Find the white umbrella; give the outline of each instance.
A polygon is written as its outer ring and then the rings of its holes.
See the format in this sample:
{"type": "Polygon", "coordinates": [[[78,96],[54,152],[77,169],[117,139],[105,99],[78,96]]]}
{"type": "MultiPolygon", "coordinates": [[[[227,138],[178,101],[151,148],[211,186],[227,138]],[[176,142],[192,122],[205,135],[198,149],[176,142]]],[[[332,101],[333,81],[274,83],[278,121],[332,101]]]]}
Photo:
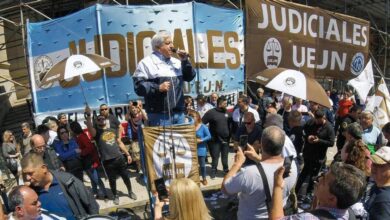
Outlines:
{"type": "MultiPolygon", "coordinates": [[[[41,81],[41,84],[47,84],[51,82],[59,81],[68,79],[76,76],[80,76],[83,80],[83,74],[92,73],[111,66],[116,65],[114,62],[107,58],[99,55],[93,54],[84,54],[82,55],[78,54],[76,55],[72,55],[66,58],[53,66],[45,75],[41,81]]],[[[82,85],[81,88],[82,92],[86,103],[86,99],[82,85]]]]}
{"type": "Polygon", "coordinates": [[[294,70],[281,68],[276,68],[274,69],[268,69],[260,73],[254,75],[249,80],[257,82],[261,84],[265,85],[265,87],[285,93],[302,99],[312,101],[322,105],[328,108],[331,108],[331,105],[325,91],[321,85],[313,78],[302,73],[302,72],[294,70]]]}

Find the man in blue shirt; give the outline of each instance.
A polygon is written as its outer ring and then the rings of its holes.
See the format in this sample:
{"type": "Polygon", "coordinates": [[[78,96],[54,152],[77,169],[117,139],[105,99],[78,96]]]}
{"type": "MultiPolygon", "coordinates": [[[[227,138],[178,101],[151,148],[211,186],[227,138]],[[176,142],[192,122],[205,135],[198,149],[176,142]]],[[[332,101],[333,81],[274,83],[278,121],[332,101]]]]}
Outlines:
{"type": "Polygon", "coordinates": [[[21,163],[23,176],[26,181],[30,183],[30,187],[37,193],[43,208],[56,215],[70,219],[75,219],[98,213],[99,207],[94,198],[91,192],[87,190],[81,181],[69,173],[53,171],[49,170],[45,164],[41,155],[33,152],[24,157],[21,163]]]}

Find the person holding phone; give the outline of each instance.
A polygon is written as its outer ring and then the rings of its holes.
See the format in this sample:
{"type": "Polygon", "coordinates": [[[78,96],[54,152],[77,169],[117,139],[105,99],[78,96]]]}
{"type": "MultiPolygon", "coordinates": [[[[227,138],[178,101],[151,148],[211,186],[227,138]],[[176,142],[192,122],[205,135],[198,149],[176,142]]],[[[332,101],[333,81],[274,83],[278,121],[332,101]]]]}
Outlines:
{"type": "Polygon", "coordinates": [[[211,220],[210,212],[207,207],[203,196],[201,191],[199,187],[195,182],[190,179],[186,178],[181,178],[179,179],[174,179],[170,185],[169,195],[169,199],[161,200],[160,201],[158,193],[155,194],[155,205],[154,214],[155,220],[161,220],[165,219],[162,214],[163,206],[169,202],[169,215],[166,219],[179,220],[211,220]]]}
{"type": "Polygon", "coordinates": [[[126,113],[125,119],[126,119],[128,123],[127,130],[127,135],[129,139],[130,143],[130,152],[133,160],[136,164],[136,172],[139,173],[141,169],[141,164],[140,151],[138,139],[138,135],[139,127],[145,123],[148,119],[146,112],[142,109],[142,102],[134,101],[130,101],[129,106],[129,111],[127,115],[126,113]]]}
{"type": "MultiPolygon", "coordinates": [[[[255,123],[255,118],[252,112],[245,112],[243,118],[243,122],[242,124],[238,129],[233,139],[234,143],[235,149],[239,146],[242,147],[247,148],[247,144],[243,145],[244,144],[240,144],[241,137],[245,137],[244,135],[246,135],[247,139],[246,137],[246,142],[254,148],[257,153],[259,152],[260,148],[260,142],[262,133],[262,129],[260,125],[255,123]]],[[[245,162],[244,166],[251,164],[252,164],[256,162],[251,159],[247,158],[245,162]]]]}
{"type": "Polygon", "coordinates": [[[125,184],[128,191],[128,195],[131,199],[136,200],[137,198],[136,194],[132,190],[130,179],[130,173],[127,169],[127,164],[130,164],[132,162],[132,158],[130,154],[122,142],[119,143],[120,139],[118,136],[118,131],[112,127],[108,127],[106,123],[106,118],[102,115],[98,115],[96,119],[97,128],[95,128],[92,123],[91,110],[87,105],[85,111],[87,121],[86,122],[87,127],[90,134],[95,140],[99,148],[97,149],[100,151],[101,159],[106,170],[108,176],[109,182],[110,187],[114,197],[113,201],[115,205],[119,205],[119,197],[117,194],[117,188],[116,181],[117,175],[120,175],[122,179],[125,184]],[[122,156],[122,152],[126,155],[126,159],[122,156]]]}
{"type": "MultiPolygon", "coordinates": [[[[277,169],[284,164],[284,158],[282,152],[285,140],[285,135],[283,130],[276,126],[270,126],[264,129],[261,139],[261,145],[262,157],[259,164],[260,165],[254,164],[243,167],[247,156],[254,160],[257,158],[251,158],[251,154],[246,152],[253,152],[253,148],[248,148],[248,151],[244,152],[238,147],[234,162],[228,173],[224,178],[222,185],[222,191],[227,194],[234,194],[239,193],[239,204],[237,216],[238,220],[255,219],[268,219],[267,201],[266,190],[266,183],[271,191],[273,187],[273,175],[276,170],[277,169]],[[263,181],[260,169],[258,166],[263,167],[265,178],[263,181]]],[[[283,192],[283,204],[285,205],[291,190],[294,186],[297,179],[297,168],[296,163],[292,163],[289,176],[285,178],[286,183],[283,192]]]]}
{"type": "Polygon", "coordinates": [[[301,208],[305,208],[311,203],[312,197],[312,193],[314,185],[312,178],[318,175],[321,169],[325,165],[326,159],[326,154],[328,147],[332,147],[334,145],[335,137],[333,127],[330,123],[326,118],[325,114],[322,110],[318,110],[314,112],[314,118],[308,121],[304,126],[305,142],[303,150],[304,166],[302,171],[300,175],[295,189],[298,196],[301,188],[306,178],[309,177],[309,183],[306,190],[306,197],[304,200],[304,204],[301,208]]]}

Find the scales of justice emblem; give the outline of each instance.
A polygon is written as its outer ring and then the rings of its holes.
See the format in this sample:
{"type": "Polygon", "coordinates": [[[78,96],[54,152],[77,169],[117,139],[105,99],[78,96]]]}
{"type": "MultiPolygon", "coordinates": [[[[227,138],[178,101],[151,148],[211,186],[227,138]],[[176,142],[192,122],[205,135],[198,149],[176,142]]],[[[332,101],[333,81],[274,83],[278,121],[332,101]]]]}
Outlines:
{"type": "Polygon", "coordinates": [[[155,142],[153,146],[153,165],[155,169],[157,177],[159,178],[163,177],[167,185],[175,178],[181,178],[188,177],[192,167],[192,154],[190,146],[186,138],[182,135],[178,133],[172,132],[162,132],[158,137],[155,142]]]}

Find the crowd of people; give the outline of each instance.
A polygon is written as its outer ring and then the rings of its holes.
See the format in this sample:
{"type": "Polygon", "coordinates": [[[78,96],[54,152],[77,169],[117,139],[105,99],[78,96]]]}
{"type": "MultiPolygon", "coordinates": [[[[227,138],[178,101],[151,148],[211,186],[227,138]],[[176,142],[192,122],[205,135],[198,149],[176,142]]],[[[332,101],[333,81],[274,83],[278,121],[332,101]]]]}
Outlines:
{"type": "MultiPolygon", "coordinates": [[[[365,111],[363,105],[355,100],[352,92],[348,90],[341,94],[327,92],[333,108],[328,109],[314,102],[303,100],[271,91],[272,95],[265,97],[263,88],[259,88],[256,95],[251,96],[243,94],[238,98],[237,104],[231,112],[226,110],[226,101],[223,96],[218,98],[216,107],[205,112],[201,122],[210,129],[211,139],[207,144],[212,160],[210,178],[215,178],[219,156],[222,156],[223,174],[222,192],[229,195],[238,195],[237,219],[390,219],[390,205],[388,196],[390,179],[390,150],[389,143],[390,121],[382,128],[375,127],[373,112],[365,111]],[[236,151],[234,162],[229,168],[227,165],[227,154],[229,150],[236,151]],[[288,157],[294,161],[289,168],[289,175],[284,174],[284,164],[288,157]],[[337,145],[337,153],[329,159],[328,149],[337,145]],[[248,136],[247,146],[241,146],[240,139],[244,135],[248,136]]],[[[193,109],[192,102],[188,102],[187,108],[190,113],[193,109]]]]}
{"type": "MultiPolygon", "coordinates": [[[[107,104],[100,105],[98,114],[94,115],[89,106],[85,106],[85,121],[87,133],[77,121],[69,122],[63,112],[56,117],[47,117],[33,130],[28,123],[21,124],[23,136],[19,143],[9,130],[3,133],[2,153],[6,165],[16,180],[17,185],[3,201],[11,219],[77,219],[98,213],[99,209],[96,199],[109,199],[101,177],[107,176],[114,204],[118,205],[117,175],[121,177],[127,189],[128,197],[136,201],[137,196],[132,187],[128,164],[135,164],[135,172],[142,172],[139,142],[140,126],[161,126],[186,123],[188,118],[192,118],[196,134],[197,150],[201,184],[208,185],[207,179],[223,176],[221,191],[228,195],[238,195],[237,219],[390,219],[390,147],[386,146],[390,137],[390,122],[381,129],[375,126],[373,113],[364,110],[364,106],[355,99],[352,92],[347,89],[343,94],[327,91],[333,109],[328,109],[316,103],[271,91],[267,96],[265,88],[258,88],[255,94],[240,94],[234,107],[228,110],[227,98],[214,92],[208,97],[201,94],[196,97],[196,102],[189,96],[184,96],[182,88],[183,82],[194,80],[195,74],[187,52],[174,49],[171,35],[162,31],[152,38],[153,53],[140,62],[133,76],[136,93],[144,98],[145,105],[140,101],[131,101],[126,117],[127,129],[109,111],[107,104]],[[337,154],[332,158],[327,157],[328,148],[337,145],[337,154]],[[228,159],[229,150],[235,152],[234,162],[229,168],[228,159]],[[92,192],[83,183],[85,173],[91,181],[92,192]],[[209,161],[212,172],[207,173],[206,165],[209,161]],[[221,157],[222,170],[218,170],[218,164],[221,157]],[[172,57],[175,52],[178,58],[172,57]]],[[[160,200],[155,192],[154,219],[164,219],[163,206],[169,202],[169,219],[212,219],[212,213],[208,209],[198,185],[188,178],[174,180],[169,187],[169,200],[160,200]]]]}
{"type": "MultiPolygon", "coordinates": [[[[39,216],[40,209],[45,210],[47,215],[59,216],[63,219],[76,219],[98,213],[99,207],[95,200],[100,199],[106,201],[110,199],[101,177],[107,177],[112,194],[113,203],[119,206],[119,198],[116,186],[117,176],[121,176],[128,191],[128,196],[135,201],[138,197],[132,190],[128,165],[134,161],[137,173],[141,172],[139,162],[140,157],[137,139],[137,126],[145,120],[145,114],[141,114],[140,120],[136,120],[139,113],[144,112],[141,101],[140,106],[131,104],[126,117],[129,125],[127,133],[132,132],[129,137],[123,138],[122,133],[124,129],[118,119],[109,113],[107,105],[101,104],[98,115],[93,121],[91,109],[87,106],[85,110],[87,130],[82,129],[78,121],[67,122],[66,115],[62,113],[55,117],[50,116],[46,118],[33,130],[29,123],[25,122],[21,124],[23,134],[19,142],[10,130],[6,130],[3,134],[2,154],[6,165],[15,178],[17,185],[25,186],[13,189],[9,194],[9,198],[2,196],[6,211],[16,214],[15,206],[20,206],[24,199],[33,199],[37,210],[34,216],[39,216]],[[92,190],[86,188],[84,181],[90,181],[92,190]],[[13,196],[17,196],[17,201],[13,201],[13,196]]],[[[24,218],[13,216],[14,219],[36,219],[34,218],[24,218]]],[[[3,182],[0,186],[4,187],[3,182]]]]}
{"type": "MultiPolygon", "coordinates": [[[[213,107],[205,111],[197,112],[196,103],[189,97],[185,97],[186,113],[196,119],[197,138],[200,150],[199,161],[202,179],[201,183],[205,184],[203,158],[205,146],[211,156],[211,173],[206,174],[212,179],[219,173],[224,177],[221,188],[226,195],[238,195],[237,219],[390,219],[390,206],[388,194],[390,181],[390,147],[386,146],[389,142],[390,122],[380,129],[374,125],[374,116],[372,112],[364,110],[364,106],[355,99],[352,92],[348,90],[341,94],[327,92],[333,108],[328,109],[316,103],[271,91],[271,96],[265,96],[263,88],[259,88],[256,95],[241,94],[235,107],[228,111],[226,100],[222,95],[215,103],[201,95],[197,99],[207,100],[213,107]],[[236,151],[233,164],[229,167],[227,161],[228,151],[236,151]],[[337,145],[336,154],[329,159],[328,149],[337,145]],[[286,176],[284,166],[287,159],[293,160],[286,176]],[[240,138],[247,135],[247,145],[243,147],[240,138]],[[222,171],[217,170],[220,156],[222,163],[222,171]],[[208,142],[208,132],[198,131],[208,129],[211,137],[208,142]]],[[[190,217],[192,212],[188,211],[187,219],[210,219],[209,215],[202,218],[190,217]]]]}

